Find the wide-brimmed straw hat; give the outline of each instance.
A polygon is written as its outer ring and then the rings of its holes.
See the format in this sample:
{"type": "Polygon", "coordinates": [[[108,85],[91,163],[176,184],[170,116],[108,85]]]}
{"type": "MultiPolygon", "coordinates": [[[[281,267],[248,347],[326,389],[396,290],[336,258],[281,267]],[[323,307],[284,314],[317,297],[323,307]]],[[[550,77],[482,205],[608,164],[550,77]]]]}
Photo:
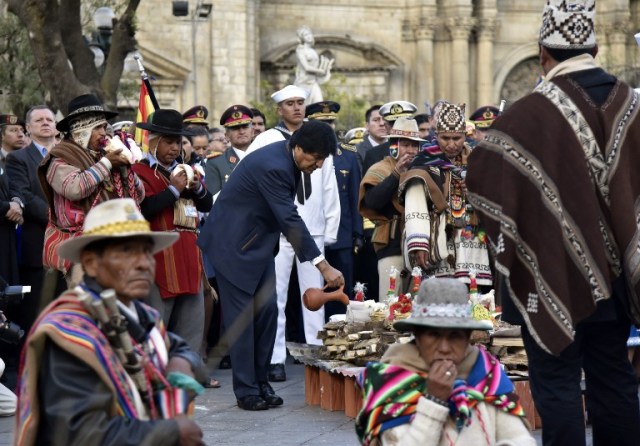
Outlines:
{"type": "Polygon", "coordinates": [[[194,132],[183,127],[183,116],[177,110],[167,109],[158,109],[149,116],[147,122],[140,122],[136,123],[136,128],[140,128],[161,135],[172,135],[195,136],[194,132]]]}
{"type": "Polygon", "coordinates": [[[421,328],[433,328],[475,330],[489,330],[493,328],[491,322],[486,320],[477,320],[472,317],[472,306],[469,300],[469,292],[467,286],[457,279],[439,278],[431,278],[423,281],[413,303],[413,309],[409,318],[395,322],[393,327],[399,331],[409,331],[421,328]]]}
{"type": "Polygon", "coordinates": [[[418,125],[415,119],[404,117],[399,117],[395,122],[392,129],[389,132],[388,138],[404,139],[408,139],[420,142],[425,142],[426,140],[419,137],[419,132],[418,125]]]}
{"type": "Polygon", "coordinates": [[[96,206],[88,212],[85,218],[82,235],[63,242],[58,249],[58,254],[63,258],[75,263],[79,262],[82,250],[90,243],[104,239],[115,239],[138,236],[147,236],[153,240],[153,254],[163,250],[170,246],[178,240],[179,235],[174,232],[151,231],[149,222],[142,215],[133,199],[129,198],[108,200],[96,206]]]}
{"type": "Polygon", "coordinates": [[[77,97],[71,100],[68,105],[68,113],[65,118],[59,121],[56,126],[56,129],[62,132],[68,132],[71,121],[84,114],[95,113],[100,113],[104,114],[106,120],[110,119],[118,115],[119,113],[105,110],[99,99],[94,94],[86,94],[77,97]]]}

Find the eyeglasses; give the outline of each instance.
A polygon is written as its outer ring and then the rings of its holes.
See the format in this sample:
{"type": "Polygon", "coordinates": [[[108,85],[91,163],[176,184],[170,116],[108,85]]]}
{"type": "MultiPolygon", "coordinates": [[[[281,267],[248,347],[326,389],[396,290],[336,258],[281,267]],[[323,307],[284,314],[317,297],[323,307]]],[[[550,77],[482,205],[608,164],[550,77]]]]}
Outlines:
{"type": "Polygon", "coordinates": [[[214,138],[210,141],[214,142],[213,141],[221,142],[226,144],[228,142],[227,139],[223,138],[214,138]]]}

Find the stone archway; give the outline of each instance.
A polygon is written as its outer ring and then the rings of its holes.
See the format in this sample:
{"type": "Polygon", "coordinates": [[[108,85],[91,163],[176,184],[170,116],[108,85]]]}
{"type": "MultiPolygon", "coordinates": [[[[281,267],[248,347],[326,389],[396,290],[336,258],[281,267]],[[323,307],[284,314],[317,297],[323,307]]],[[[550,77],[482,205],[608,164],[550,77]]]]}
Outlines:
{"type": "Polygon", "coordinates": [[[500,90],[500,98],[506,100],[507,104],[511,104],[531,92],[537,84],[540,78],[540,69],[539,62],[537,57],[530,57],[519,62],[508,74],[500,90]]]}

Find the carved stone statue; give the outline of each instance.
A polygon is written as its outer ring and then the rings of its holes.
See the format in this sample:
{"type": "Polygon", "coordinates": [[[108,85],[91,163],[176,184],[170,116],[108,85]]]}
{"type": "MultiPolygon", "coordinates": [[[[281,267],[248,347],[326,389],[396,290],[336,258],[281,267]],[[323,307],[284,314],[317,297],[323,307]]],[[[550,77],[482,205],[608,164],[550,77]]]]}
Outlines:
{"type": "Polygon", "coordinates": [[[330,71],[335,59],[330,59],[324,56],[320,56],[314,48],[315,40],[311,31],[307,26],[303,26],[297,30],[297,35],[300,42],[296,49],[297,63],[295,80],[293,84],[308,91],[310,96],[306,99],[306,104],[311,104],[317,102],[322,101],[323,97],[320,85],[325,83],[330,79],[331,75],[330,71]]]}

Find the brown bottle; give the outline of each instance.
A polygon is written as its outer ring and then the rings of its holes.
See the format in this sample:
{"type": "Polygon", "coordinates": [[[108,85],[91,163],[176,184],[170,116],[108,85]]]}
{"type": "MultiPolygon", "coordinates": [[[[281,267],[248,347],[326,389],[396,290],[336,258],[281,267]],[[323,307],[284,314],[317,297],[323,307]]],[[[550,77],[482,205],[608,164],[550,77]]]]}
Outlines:
{"type": "Polygon", "coordinates": [[[303,303],[306,308],[311,311],[316,311],[322,307],[326,303],[330,301],[339,301],[345,305],[349,305],[349,297],[343,292],[344,284],[337,289],[331,292],[327,292],[323,291],[329,286],[327,285],[323,288],[310,288],[305,291],[303,295],[303,303]]]}

